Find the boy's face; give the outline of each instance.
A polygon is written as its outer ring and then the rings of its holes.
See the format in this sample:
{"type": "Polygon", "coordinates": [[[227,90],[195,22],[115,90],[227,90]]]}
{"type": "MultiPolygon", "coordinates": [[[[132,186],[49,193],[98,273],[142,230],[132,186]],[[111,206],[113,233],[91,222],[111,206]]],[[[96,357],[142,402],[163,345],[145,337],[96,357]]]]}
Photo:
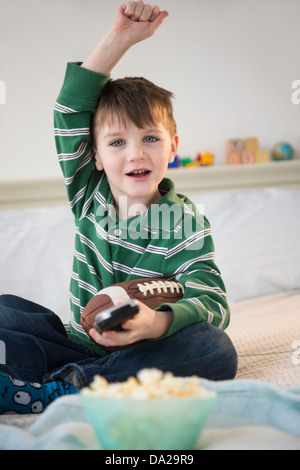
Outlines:
{"type": "MultiPolygon", "coordinates": [[[[107,176],[117,209],[118,210],[120,196],[127,196],[127,208],[141,204],[147,207],[161,198],[158,189],[158,185],[164,177],[169,163],[173,161],[176,155],[178,146],[178,136],[171,137],[169,132],[162,123],[139,129],[131,121],[125,126],[115,119],[112,125],[104,124],[98,131],[96,141],[96,166],[98,170],[104,169],[107,176]]],[[[129,210],[127,217],[135,214],[129,210]]]]}

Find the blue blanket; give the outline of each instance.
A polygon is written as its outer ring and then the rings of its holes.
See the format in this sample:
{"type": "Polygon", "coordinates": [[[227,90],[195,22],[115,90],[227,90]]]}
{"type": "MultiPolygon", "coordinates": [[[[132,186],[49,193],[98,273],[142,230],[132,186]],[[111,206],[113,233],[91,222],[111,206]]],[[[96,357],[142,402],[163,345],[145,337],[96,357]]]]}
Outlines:
{"type": "MultiPolygon", "coordinates": [[[[218,400],[205,430],[199,440],[197,447],[207,449],[229,449],[273,448],[300,449],[300,387],[284,391],[257,381],[239,380],[215,382],[205,380],[201,380],[202,385],[218,393],[218,400]]],[[[81,406],[78,395],[60,397],[54,402],[30,425],[25,427],[16,425],[9,420],[0,421],[0,449],[31,449],[35,450],[74,449],[100,449],[101,447],[97,440],[81,406]]]]}

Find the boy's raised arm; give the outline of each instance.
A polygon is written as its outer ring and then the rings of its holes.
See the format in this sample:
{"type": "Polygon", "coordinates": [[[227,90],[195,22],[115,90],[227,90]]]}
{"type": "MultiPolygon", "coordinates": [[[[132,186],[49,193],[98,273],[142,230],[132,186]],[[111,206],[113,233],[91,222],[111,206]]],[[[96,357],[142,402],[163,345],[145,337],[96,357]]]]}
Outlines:
{"type": "Polygon", "coordinates": [[[168,15],[168,11],[161,11],[158,6],[145,5],[143,1],[136,2],[130,1],[124,3],[119,7],[112,25],[110,29],[82,65],[83,67],[98,73],[109,74],[122,57],[129,49],[131,46],[152,36],[168,15]]]}
{"type": "Polygon", "coordinates": [[[168,12],[160,11],[159,7],[147,5],[141,2],[126,2],[119,7],[112,26],[81,67],[77,64],[69,63],[67,69],[63,85],[54,108],[54,129],[57,152],[65,183],[71,208],[76,217],[80,218],[84,214],[99,183],[100,174],[95,169],[94,156],[90,128],[92,115],[96,108],[102,90],[112,69],[130,47],[136,43],[152,36],[164,19],[168,16],[168,12]]]}

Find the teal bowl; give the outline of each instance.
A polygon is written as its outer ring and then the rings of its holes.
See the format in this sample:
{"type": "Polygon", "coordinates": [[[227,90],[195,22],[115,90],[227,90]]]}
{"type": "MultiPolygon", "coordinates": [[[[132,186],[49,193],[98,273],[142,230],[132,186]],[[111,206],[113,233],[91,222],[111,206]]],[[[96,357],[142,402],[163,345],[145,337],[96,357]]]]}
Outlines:
{"type": "Polygon", "coordinates": [[[102,449],[109,450],[190,450],[194,449],[212,411],[216,400],[216,395],[212,394],[199,398],[177,398],[140,400],[131,398],[103,398],[88,396],[80,393],[80,399],[89,421],[93,428],[102,449]]]}

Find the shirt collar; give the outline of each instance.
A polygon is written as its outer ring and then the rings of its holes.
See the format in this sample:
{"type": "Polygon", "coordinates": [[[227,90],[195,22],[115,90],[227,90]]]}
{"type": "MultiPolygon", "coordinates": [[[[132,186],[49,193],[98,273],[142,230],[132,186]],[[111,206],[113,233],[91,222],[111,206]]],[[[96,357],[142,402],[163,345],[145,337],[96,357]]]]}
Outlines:
{"type": "Polygon", "coordinates": [[[175,192],[175,188],[173,183],[169,178],[164,178],[159,185],[159,190],[163,197],[150,207],[147,211],[139,216],[139,222],[144,228],[148,228],[150,230],[157,230],[168,231],[172,230],[181,222],[184,209],[184,203],[175,192]]]}
{"type": "MultiPolygon", "coordinates": [[[[174,184],[170,179],[164,178],[161,182],[158,187],[163,197],[155,203],[151,205],[149,209],[142,214],[132,217],[129,219],[120,221],[118,217],[115,217],[116,225],[121,228],[133,229],[138,226],[145,229],[157,231],[172,231],[182,221],[183,215],[187,208],[182,198],[176,194],[174,184]]],[[[113,197],[106,176],[104,176],[101,189],[101,195],[106,199],[107,208],[113,207],[113,197]]]]}

